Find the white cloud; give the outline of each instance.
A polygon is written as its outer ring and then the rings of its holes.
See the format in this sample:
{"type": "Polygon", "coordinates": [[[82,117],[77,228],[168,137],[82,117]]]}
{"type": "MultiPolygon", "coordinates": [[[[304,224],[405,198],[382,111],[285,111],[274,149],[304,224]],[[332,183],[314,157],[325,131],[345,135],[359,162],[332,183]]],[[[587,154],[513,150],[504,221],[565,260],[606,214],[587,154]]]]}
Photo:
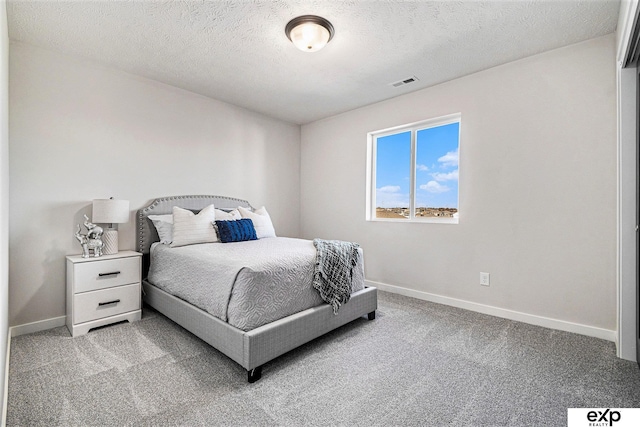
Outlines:
{"type": "Polygon", "coordinates": [[[437,181],[458,181],[459,177],[458,173],[458,169],[448,173],[438,173],[440,172],[432,173],[431,176],[437,181]]]}
{"type": "Polygon", "coordinates": [[[398,186],[385,186],[380,188],[376,189],[376,207],[383,207],[387,208],[409,206],[409,194],[403,193],[401,192],[401,188],[398,186]]]}
{"type": "Polygon", "coordinates": [[[417,170],[420,171],[428,171],[429,169],[426,165],[420,164],[419,163],[416,167],[417,170]]]}
{"type": "Polygon", "coordinates": [[[450,190],[449,187],[445,186],[441,184],[436,181],[430,181],[425,184],[419,186],[420,189],[425,190],[432,193],[442,193],[446,192],[450,190]]]}
{"type": "Polygon", "coordinates": [[[442,167],[453,167],[458,166],[458,163],[459,153],[457,149],[455,152],[449,152],[443,156],[439,158],[438,157],[438,162],[440,162],[442,167]]]}
{"type": "Polygon", "coordinates": [[[400,191],[402,187],[398,186],[394,186],[388,185],[390,186],[384,186],[377,189],[378,192],[385,193],[396,193],[400,191]]]}
{"type": "Polygon", "coordinates": [[[409,194],[401,193],[401,186],[388,185],[376,189],[376,207],[394,207],[409,206],[409,194]]]}

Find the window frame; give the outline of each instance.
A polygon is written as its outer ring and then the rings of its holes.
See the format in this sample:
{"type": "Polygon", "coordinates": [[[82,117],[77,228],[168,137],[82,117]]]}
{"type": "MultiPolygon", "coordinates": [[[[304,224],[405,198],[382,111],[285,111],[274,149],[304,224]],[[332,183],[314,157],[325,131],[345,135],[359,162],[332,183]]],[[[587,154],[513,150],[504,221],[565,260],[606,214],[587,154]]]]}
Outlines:
{"type": "Polygon", "coordinates": [[[458,156],[460,156],[461,144],[461,132],[462,122],[461,113],[454,113],[448,115],[370,132],[367,135],[367,164],[366,171],[367,175],[366,188],[366,220],[384,222],[458,224],[459,220],[460,178],[460,167],[458,166],[457,216],[452,218],[445,217],[441,218],[435,217],[415,217],[416,199],[416,177],[417,133],[423,130],[455,123],[458,123],[458,156]],[[401,133],[411,131],[411,143],[410,186],[409,215],[408,219],[390,218],[376,218],[376,187],[377,139],[401,133]]]}

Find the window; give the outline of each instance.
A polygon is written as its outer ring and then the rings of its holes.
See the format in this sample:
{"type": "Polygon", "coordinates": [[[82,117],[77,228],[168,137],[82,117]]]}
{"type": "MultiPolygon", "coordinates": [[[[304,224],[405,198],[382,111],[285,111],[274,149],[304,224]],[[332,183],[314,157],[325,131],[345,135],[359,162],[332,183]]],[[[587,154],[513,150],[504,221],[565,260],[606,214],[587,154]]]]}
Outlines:
{"type": "Polygon", "coordinates": [[[454,114],[448,116],[385,130],[369,133],[368,159],[367,220],[386,221],[406,221],[452,223],[458,223],[459,139],[461,114],[454,114]]]}

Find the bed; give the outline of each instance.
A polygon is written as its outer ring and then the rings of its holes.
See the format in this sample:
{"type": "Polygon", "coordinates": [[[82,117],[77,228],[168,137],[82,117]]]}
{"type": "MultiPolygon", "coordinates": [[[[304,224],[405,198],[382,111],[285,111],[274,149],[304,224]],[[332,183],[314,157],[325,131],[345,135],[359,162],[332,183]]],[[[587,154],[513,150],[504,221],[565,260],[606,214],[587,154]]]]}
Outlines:
{"type": "MultiPolygon", "coordinates": [[[[148,215],[171,214],[174,205],[196,212],[212,204],[218,209],[231,210],[239,206],[252,210],[251,205],[245,200],[227,197],[206,195],[194,196],[189,195],[159,198],[137,211],[137,250],[143,254],[143,298],[145,303],[197,336],[242,366],[247,372],[247,379],[251,384],[262,377],[262,366],[269,361],[295,348],[363,316],[373,321],[377,307],[377,292],[375,287],[365,287],[352,293],[349,302],[340,307],[336,315],[330,305],[319,300],[312,306],[278,318],[261,315],[258,320],[251,317],[251,308],[240,315],[235,314],[230,299],[227,315],[214,316],[201,307],[194,305],[171,293],[170,283],[162,283],[163,289],[150,281],[148,275],[150,269],[152,246],[158,254],[162,253],[157,232],[148,215]]],[[[272,246],[277,244],[277,240],[262,239],[252,242],[272,246]]],[[[228,244],[210,243],[208,250],[217,250],[228,244]]],[[[196,249],[189,248],[181,252],[185,253],[196,249]]],[[[177,275],[173,280],[180,281],[181,276],[177,275]]],[[[303,241],[294,243],[304,245],[303,241]]]]}

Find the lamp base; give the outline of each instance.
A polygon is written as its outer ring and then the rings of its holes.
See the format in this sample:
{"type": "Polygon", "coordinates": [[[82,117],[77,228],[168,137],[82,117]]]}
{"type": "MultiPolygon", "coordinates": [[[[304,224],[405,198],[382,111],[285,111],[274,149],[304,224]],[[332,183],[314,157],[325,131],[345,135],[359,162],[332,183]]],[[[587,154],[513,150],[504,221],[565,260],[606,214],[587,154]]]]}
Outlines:
{"type": "Polygon", "coordinates": [[[118,231],[115,229],[108,228],[103,231],[102,240],[104,245],[103,248],[103,254],[105,255],[118,254],[118,231]]]}

